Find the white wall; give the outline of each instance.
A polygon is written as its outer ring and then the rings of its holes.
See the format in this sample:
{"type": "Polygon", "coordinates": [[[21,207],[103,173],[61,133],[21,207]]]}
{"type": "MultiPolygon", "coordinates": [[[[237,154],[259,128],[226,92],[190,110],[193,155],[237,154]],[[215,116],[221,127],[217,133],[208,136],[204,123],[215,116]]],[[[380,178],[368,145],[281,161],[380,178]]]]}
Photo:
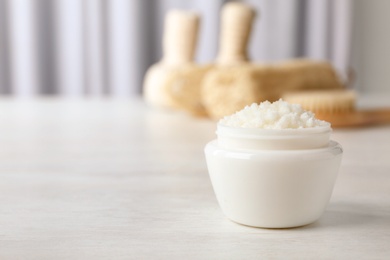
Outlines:
{"type": "Polygon", "coordinates": [[[352,64],[357,74],[357,89],[363,92],[390,92],[390,17],[389,13],[390,9],[390,0],[377,0],[373,1],[361,0],[356,0],[354,3],[354,28],[352,44],[352,64]]]}

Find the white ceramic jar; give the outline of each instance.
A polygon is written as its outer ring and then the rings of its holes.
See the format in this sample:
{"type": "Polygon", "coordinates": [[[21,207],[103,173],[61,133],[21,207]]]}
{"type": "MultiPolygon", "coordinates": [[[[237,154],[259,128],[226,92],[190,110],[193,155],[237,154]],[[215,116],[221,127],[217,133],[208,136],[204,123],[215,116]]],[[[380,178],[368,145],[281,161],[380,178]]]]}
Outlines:
{"type": "Polygon", "coordinates": [[[219,204],[226,216],[235,222],[250,226],[269,228],[285,228],[305,225],[313,222],[320,218],[330,199],[341,161],[342,149],[338,143],[330,140],[331,126],[296,129],[274,129],[236,128],[222,125],[219,122],[217,132],[218,139],[206,144],[205,151],[206,159],[210,177],[219,204]]]}

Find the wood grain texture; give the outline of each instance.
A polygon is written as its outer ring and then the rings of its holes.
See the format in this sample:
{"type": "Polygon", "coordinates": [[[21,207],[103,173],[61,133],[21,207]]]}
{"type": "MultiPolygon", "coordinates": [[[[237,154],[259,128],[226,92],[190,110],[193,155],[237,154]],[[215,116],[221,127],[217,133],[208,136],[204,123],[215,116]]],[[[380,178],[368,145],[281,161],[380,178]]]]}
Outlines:
{"type": "Polygon", "coordinates": [[[226,219],[217,204],[209,179],[203,153],[203,146],[215,136],[215,122],[204,119],[195,119],[180,113],[150,109],[139,99],[122,101],[104,100],[71,101],[44,99],[36,101],[21,101],[1,99],[0,107],[0,259],[287,259],[390,259],[390,127],[385,126],[348,130],[335,130],[332,137],[344,146],[344,158],[332,198],[326,212],[320,220],[310,225],[293,229],[257,229],[236,224],[226,219]]]}

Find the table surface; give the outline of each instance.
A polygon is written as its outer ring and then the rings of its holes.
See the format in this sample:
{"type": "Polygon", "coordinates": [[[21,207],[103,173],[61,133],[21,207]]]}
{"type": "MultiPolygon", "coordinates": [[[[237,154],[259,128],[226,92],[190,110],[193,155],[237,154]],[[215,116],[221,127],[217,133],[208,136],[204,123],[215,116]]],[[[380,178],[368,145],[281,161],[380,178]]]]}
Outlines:
{"type": "MultiPolygon", "coordinates": [[[[390,259],[390,126],[379,126],[360,129],[334,130],[332,138],[344,146],[344,155],[338,179],[328,208],[319,221],[303,227],[291,229],[264,229],[242,226],[226,219],[218,206],[208,175],[203,152],[204,145],[215,137],[215,122],[205,119],[193,118],[183,113],[150,108],[139,99],[123,100],[70,100],[42,99],[33,101],[0,99],[0,259],[261,259],[390,259]]],[[[359,104],[366,106],[389,102],[390,97],[364,98],[359,104]]]]}

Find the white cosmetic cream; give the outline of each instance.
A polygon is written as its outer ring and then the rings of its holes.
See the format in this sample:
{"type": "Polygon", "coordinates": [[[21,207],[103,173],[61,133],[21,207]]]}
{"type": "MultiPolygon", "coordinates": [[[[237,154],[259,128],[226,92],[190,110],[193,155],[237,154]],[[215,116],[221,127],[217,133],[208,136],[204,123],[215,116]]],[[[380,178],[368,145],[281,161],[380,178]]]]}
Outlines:
{"type": "Polygon", "coordinates": [[[236,113],[219,121],[217,128],[217,140],[212,141],[206,145],[205,152],[209,173],[216,196],[222,210],[229,219],[242,224],[256,227],[273,228],[285,228],[305,225],[316,221],[322,214],[330,198],[341,161],[342,149],[338,143],[330,140],[331,127],[329,123],[315,119],[312,113],[304,110],[298,105],[293,105],[280,100],[273,103],[267,102],[251,105],[236,113]]]}

